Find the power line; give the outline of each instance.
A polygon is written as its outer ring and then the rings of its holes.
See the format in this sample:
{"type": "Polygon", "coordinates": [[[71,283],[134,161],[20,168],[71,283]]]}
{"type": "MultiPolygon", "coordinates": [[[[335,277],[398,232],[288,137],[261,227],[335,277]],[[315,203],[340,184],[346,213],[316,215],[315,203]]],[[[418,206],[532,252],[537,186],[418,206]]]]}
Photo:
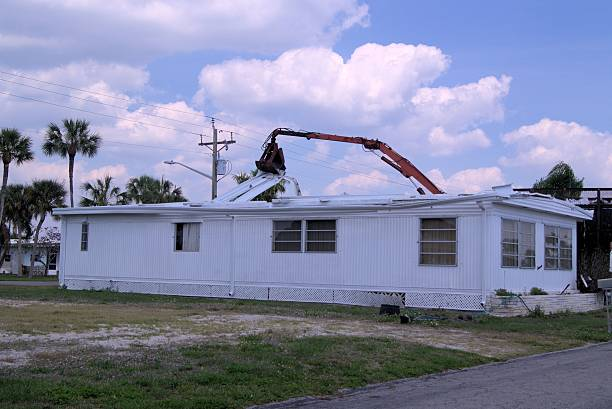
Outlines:
{"type": "MultiPolygon", "coordinates": [[[[132,103],[136,103],[131,99],[117,96],[95,91],[87,90],[80,88],[54,82],[41,80],[21,74],[18,74],[0,70],[0,73],[16,77],[50,85],[67,88],[81,92],[86,93],[102,96],[113,99],[120,100],[132,103]]],[[[210,119],[214,118],[212,116],[191,112],[179,110],[167,107],[160,105],[147,103],[139,101],[138,104],[175,112],[184,114],[202,116],[210,119]]]]}
{"type": "MultiPolygon", "coordinates": [[[[54,82],[42,80],[17,73],[0,70],[0,73],[41,83],[74,90],[85,93],[102,96],[131,103],[136,103],[132,99],[84,89],[54,82]]],[[[137,104],[153,107],[160,109],[186,114],[200,116],[211,119],[215,119],[219,121],[244,130],[248,132],[258,134],[267,137],[268,135],[262,132],[248,128],[224,119],[203,114],[179,110],[159,105],[142,102],[138,101],[137,104]]],[[[75,96],[12,81],[0,78],[0,80],[27,87],[43,91],[98,104],[127,110],[127,108],[75,96]]],[[[200,127],[201,125],[148,113],[142,113],[142,114],[163,119],[200,127]]],[[[368,166],[356,161],[334,155],[328,153],[327,156],[352,163],[363,168],[369,168],[368,166]]],[[[290,145],[309,153],[321,154],[318,152],[301,146],[296,142],[287,141],[286,143],[290,145]]],[[[137,123],[146,124],[141,122],[124,118],[114,117],[137,123]]],[[[175,129],[162,126],[157,126],[165,129],[175,129]]],[[[82,110],[81,111],[91,113],[93,112],[82,110]]],[[[193,133],[188,131],[182,131],[180,132],[193,133]]],[[[98,113],[92,113],[97,115],[104,115],[98,113]]],[[[80,109],[68,107],[68,109],[80,109]]],[[[150,126],[156,126],[152,124],[147,124],[150,126]]]]}
{"type": "MultiPolygon", "coordinates": [[[[58,95],[63,96],[101,105],[124,110],[128,110],[128,108],[123,106],[115,105],[76,96],[59,92],[38,87],[9,80],[0,77],[0,81],[2,81],[42,91],[58,95]]],[[[139,112],[139,114],[158,118],[176,122],[194,126],[199,127],[203,127],[203,124],[198,124],[158,115],[144,112],[139,112]]]]}
{"type": "MultiPolygon", "coordinates": [[[[0,94],[2,94],[18,98],[46,104],[54,106],[78,111],[100,116],[123,120],[148,126],[190,134],[198,136],[203,134],[176,128],[144,122],[114,115],[106,114],[69,106],[55,103],[30,97],[23,96],[7,92],[0,91],[0,94]]],[[[350,169],[336,166],[327,165],[320,163],[293,157],[290,159],[306,163],[315,164],[318,166],[334,170],[338,170],[359,175],[374,180],[382,181],[399,185],[411,187],[410,185],[387,179],[383,179],[350,169]]],[[[233,126],[248,130],[248,128],[234,124],[233,126]]],[[[242,134],[238,134],[251,139],[255,139],[255,138],[242,134]]],[[[286,149],[300,155],[301,153],[290,149],[286,149]]],[[[251,148],[260,151],[260,148],[249,147],[251,148]]],[[[222,119],[221,121],[233,125],[222,119]]],[[[4,73],[1,69],[0,73],[4,73]]],[[[93,102],[88,100],[86,101],[93,102]]]]}
{"type": "Polygon", "coordinates": [[[150,126],[178,132],[199,136],[202,134],[182,129],[149,123],[118,116],[96,112],[74,107],[64,105],[29,97],[13,94],[8,92],[0,91],[0,94],[2,94],[18,98],[32,101],[46,104],[54,106],[78,111],[100,116],[123,120],[144,125],[146,126],[150,126]]]}

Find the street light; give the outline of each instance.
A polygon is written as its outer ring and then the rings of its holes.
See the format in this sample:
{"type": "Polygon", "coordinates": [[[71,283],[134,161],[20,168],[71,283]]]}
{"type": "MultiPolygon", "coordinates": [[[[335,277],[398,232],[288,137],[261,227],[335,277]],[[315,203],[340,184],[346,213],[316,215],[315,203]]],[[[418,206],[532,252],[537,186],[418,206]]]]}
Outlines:
{"type": "Polygon", "coordinates": [[[163,163],[171,165],[179,165],[192,171],[213,181],[213,177],[205,173],[180,162],[177,162],[173,160],[167,160],[169,161],[164,161],[163,163]]]}

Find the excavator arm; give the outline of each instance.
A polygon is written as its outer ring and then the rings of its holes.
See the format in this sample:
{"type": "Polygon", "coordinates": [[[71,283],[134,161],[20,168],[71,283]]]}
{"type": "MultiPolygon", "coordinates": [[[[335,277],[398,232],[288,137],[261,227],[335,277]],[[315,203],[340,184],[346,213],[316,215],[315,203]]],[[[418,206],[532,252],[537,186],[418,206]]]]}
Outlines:
{"type": "MultiPolygon", "coordinates": [[[[257,168],[263,171],[277,174],[285,170],[284,159],[282,151],[276,142],[276,136],[283,135],[301,137],[308,139],[326,140],[340,142],[362,145],[365,149],[372,150],[379,150],[382,154],[381,159],[386,163],[398,171],[407,178],[414,178],[424,187],[433,194],[440,194],[444,193],[435,184],[407,159],[394,150],[387,143],[374,139],[369,139],[361,137],[355,137],[345,136],[315,132],[295,131],[287,128],[276,128],[269,136],[264,145],[264,152],[259,161],[256,161],[257,168]]],[[[424,190],[418,187],[419,194],[425,194],[424,190]]]]}

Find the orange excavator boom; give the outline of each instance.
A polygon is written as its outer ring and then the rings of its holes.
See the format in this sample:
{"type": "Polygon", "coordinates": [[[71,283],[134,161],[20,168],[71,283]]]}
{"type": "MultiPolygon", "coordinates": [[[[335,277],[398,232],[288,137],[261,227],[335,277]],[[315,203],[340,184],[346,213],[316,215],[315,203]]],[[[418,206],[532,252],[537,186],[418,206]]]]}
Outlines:
{"type": "MultiPolygon", "coordinates": [[[[282,151],[276,142],[276,136],[283,135],[301,137],[308,139],[326,140],[340,142],[362,145],[365,149],[372,150],[378,150],[383,154],[380,159],[398,171],[407,178],[413,178],[416,180],[432,194],[440,194],[444,193],[426,176],[414,165],[410,161],[394,150],[387,144],[377,139],[372,139],[315,132],[297,131],[285,128],[276,128],[268,137],[264,145],[264,152],[259,161],[256,161],[257,168],[265,172],[278,173],[285,170],[284,159],[282,151]]],[[[421,188],[417,188],[420,194],[426,194],[421,188]]]]}

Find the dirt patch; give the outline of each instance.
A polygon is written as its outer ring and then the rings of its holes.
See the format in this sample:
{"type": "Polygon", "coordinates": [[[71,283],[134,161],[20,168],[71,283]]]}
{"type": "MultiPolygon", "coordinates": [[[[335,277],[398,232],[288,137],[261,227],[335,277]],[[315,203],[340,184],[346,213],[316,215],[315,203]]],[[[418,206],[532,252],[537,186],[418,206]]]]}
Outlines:
{"type": "Polygon", "coordinates": [[[55,353],[69,353],[84,348],[96,349],[104,353],[129,354],[131,349],[140,348],[177,347],[183,345],[212,342],[237,342],[242,336],[269,333],[274,335],[295,337],[326,336],[390,337],[399,340],[477,353],[484,356],[501,358],[529,353],[529,346],[495,334],[488,336],[458,329],[420,325],[401,325],[396,322],[379,322],[371,320],[298,317],[293,316],[239,313],[227,311],[204,310],[201,306],[178,308],[170,306],[131,304],[120,305],[64,303],[0,300],[0,305],[14,310],[8,311],[0,322],[0,367],[16,367],[28,364],[37,357],[55,353]]]}

